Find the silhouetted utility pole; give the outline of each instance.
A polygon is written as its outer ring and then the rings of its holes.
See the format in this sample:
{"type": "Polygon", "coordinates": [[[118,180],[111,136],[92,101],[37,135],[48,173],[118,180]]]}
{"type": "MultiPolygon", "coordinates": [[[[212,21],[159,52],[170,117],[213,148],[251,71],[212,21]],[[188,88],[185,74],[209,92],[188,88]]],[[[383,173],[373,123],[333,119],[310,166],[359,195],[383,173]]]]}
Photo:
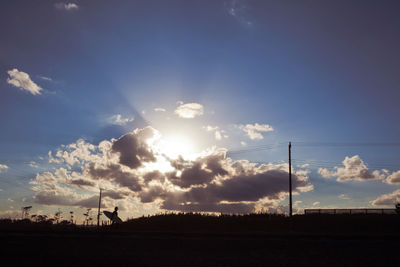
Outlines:
{"type": "Polygon", "coordinates": [[[102,188],[100,188],[99,203],[98,208],[97,223],[97,227],[99,227],[100,223],[99,225],[100,221],[100,214],[101,200],[102,188]]]}
{"type": "Polygon", "coordinates": [[[292,182],[291,165],[291,143],[290,141],[288,146],[289,158],[289,216],[292,217],[292,182]]]}

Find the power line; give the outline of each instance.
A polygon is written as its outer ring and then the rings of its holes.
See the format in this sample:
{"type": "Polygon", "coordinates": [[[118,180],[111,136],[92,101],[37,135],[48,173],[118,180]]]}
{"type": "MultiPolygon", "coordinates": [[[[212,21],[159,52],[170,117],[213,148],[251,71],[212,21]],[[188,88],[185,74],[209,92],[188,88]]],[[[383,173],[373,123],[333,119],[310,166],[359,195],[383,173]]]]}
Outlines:
{"type": "Polygon", "coordinates": [[[256,146],[245,148],[237,148],[231,149],[227,151],[227,154],[231,155],[238,154],[246,153],[250,152],[268,150],[278,148],[278,147],[282,147],[285,143],[273,143],[275,144],[271,144],[256,146]]]}
{"type": "Polygon", "coordinates": [[[307,146],[312,147],[363,147],[394,147],[392,146],[400,147],[400,142],[292,142],[293,145],[305,147],[307,146]]]}
{"type": "MultiPolygon", "coordinates": [[[[400,142],[292,142],[292,147],[400,147],[400,142]]],[[[256,146],[245,148],[237,148],[229,149],[227,153],[230,155],[246,153],[274,149],[280,147],[286,146],[286,143],[280,142],[278,143],[268,144],[264,145],[256,146]]]]}

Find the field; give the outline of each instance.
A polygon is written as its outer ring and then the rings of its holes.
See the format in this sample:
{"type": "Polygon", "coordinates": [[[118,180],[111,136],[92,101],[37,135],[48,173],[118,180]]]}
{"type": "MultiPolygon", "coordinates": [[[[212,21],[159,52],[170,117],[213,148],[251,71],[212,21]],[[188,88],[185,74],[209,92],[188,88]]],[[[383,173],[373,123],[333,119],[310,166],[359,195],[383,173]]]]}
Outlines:
{"type": "Polygon", "coordinates": [[[400,216],[297,216],[291,219],[280,216],[258,215],[217,217],[196,215],[164,215],[135,219],[115,227],[89,228],[28,223],[4,222],[0,223],[0,233],[3,246],[2,252],[16,264],[42,265],[44,264],[81,266],[86,265],[108,265],[175,266],[241,266],[245,265],[302,266],[399,266],[398,248],[400,216]]]}

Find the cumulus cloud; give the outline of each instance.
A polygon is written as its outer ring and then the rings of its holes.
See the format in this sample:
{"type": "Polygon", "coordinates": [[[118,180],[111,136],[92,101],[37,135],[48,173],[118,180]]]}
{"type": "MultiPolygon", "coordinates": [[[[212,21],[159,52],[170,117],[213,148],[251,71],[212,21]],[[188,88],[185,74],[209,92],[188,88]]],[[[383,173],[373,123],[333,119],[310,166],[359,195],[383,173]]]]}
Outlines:
{"type": "Polygon", "coordinates": [[[131,133],[126,134],[114,142],[112,146],[112,151],[120,153],[119,160],[120,163],[133,169],[135,169],[141,166],[143,162],[154,162],[156,159],[150,147],[146,142],[147,139],[151,139],[156,134],[153,128],[148,127],[139,130],[137,129],[131,133]]]}
{"type": "Polygon", "coordinates": [[[209,126],[205,126],[202,128],[209,132],[214,132],[214,136],[216,140],[222,140],[222,138],[227,138],[229,137],[224,130],[218,128],[220,127],[216,126],[213,126],[207,125],[209,126]]]}
{"type": "Polygon", "coordinates": [[[345,194],[341,194],[337,197],[344,200],[350,200],[351,198],[345,194]]]}
{"type": "Polygon", "coordinates": [[[120,187],[125,187],[129,189],[134,192],[138,192],[142,189],[140,177],[134,173],[127,171],[123,170],[121,166],[117,164],[113,164],[103,167],[95,167],[94,164],[90,164],[90,166],[86,169],[87,173],[91,178],[99,180],[106,180],[115,183],[120,187]]]}
{"type": "Polygon", "coordinates": [[[159,112],[166,112],[166,109],[159,107],[158,108],[154,108],[154,111],[159,112]]]}
{"type": "MultiPolygon", "coordinates": [[[[244,213],[274,209],[279,210],[279,202],[285,199],[287,194],[288,164],[258,164],[243,160],[235,161],[226,156],[226,149],[214,149],[204,152],[193,159],[186,159],[181,156],[176,159],[169,159],[154,147],[157,143],[155,139],[159,138],[158,132],[150,126],[126,134],[117,139],[105,140],[96,145],[90,144],[82,140],[60,148],[52,159],[53,163],[66,165],[51,172],[45,172],[37,175],[35,179],[31,181],[32,188],[35,192],[35,202],[50,205],[64,205],[84,207],[92,207],[98,194],[97,189],[101,184],[107,188],[104,192],[105,206],[109,206],[119,204],[133,208],[132,201],[142,205],[150,204],[164,210],[244,213]],[[157,168],[161,162],[171,165],[164,172],[157,168]],[[78,194],[77,188],[83,193],[78,194]]],[[[293,188],[296,193],[306,192],[314,189],[308,178],[308,172],[299,170],[293,170],[293,188]]]]}
{"type": "Polygon", "coordinates": [[[109,123],[117,125],[122,125],[120,126],[126,125],[126,124],[134,121],[134,119],[133,117],[129,118],[129,117],[124,118],[121,114],[115,114],[108,119],[109,123]]]}
{"type": "Polygon", "coordinates": [[[17,70],[19,69],[14,68],[14,69],[7,71],[7,72],[9,76],[7,79],[7,83],[8,83],[20,89],[28,92],[34,95],[36,95],[41,94],[42,88],[32,81],[30,77],[27,73],[17,70]]]}
{"type": "Polygon", "coordinates": [[[371,201],[371,204],[374,206],[394,206],[395,204],[400,202],[400,189],[388,194],[384,194],[375,199],[376,200],[371,201]]]}
{"type": "Polygon", "coordinates": [[[337,181],[341,182],[351,180],[356,181],[360,181],[379,180],[385,178],[386,170],[380,170],[382,171],[377,170],[370,172],[363,160],[357,155],[356,155],[352,157],[346,156],[342,163],[344,167],[336,167],[335,166],[333,170],[329,170],[325,168],[319,168],[318,172],[323,178],[337,177],[337,181]]]}
{"type": "Polygon", "coordinates": [[[60,3],[56,3],[55,2],[54,7],[59,10],[63,10],[70,11],[79,9],[79,6],[77,4],[73,3],[64,3],[58,2],[60,3]]]}
{"type": "Polygon", "coordinates": [[[54,158],[51,151],[48,152],[49,158],[49,163],[65,163],[69,166],[79,165],[84,163],[91,162],[100,162],[106,160],[106,157],[110,155],[102,152],[108,151],[111,146],[111,142],[107,141],[102,141],[97,147],[89,143],[82,139],[78,139],[75,143],[70,144],[66,146],[62,146],[62,149],[57,150],[54,158]]]}
{"type": "Polygon", "coordinates": [[[94,187],[96,184],[88,179],[80,178],[76,179],[72,179],[68,182],[70,182],[70,184],[75,185],[82,188],[89,187],[94,187]]]}
{"type": "Polygon", "coordinates": [[[262,134],[262,132],[267,132],[274,131],[273,127],[267,124],[262,124],[254,123],[256,124],[237,125],[237,127],[245,132],[250,139],[255,140],[260,140],[264,138],[262,134]]]}
{"type": "Polygon", "coordinates": [[[0,173],[3,171],[8,169],[8,166],[4,164],[0,164],[0,173]]]}
{"type": "Polygon", "coordinates": [[[400,185],[400,170],[399,170],[397,171],[396,171],[391,174],[386,178],[386,182],[390,184],[393,184],[400,185]]]}
{"type": "Polygon", "coordinates": [[[188,118],[186,119],[194,118],[197,116],[203,115],[204,109],[202,105],[197,103],[191,103],[183,104],[183,102],[180,102],[180,104],[175,110],[175,114],[182,118],[188,118]]]}

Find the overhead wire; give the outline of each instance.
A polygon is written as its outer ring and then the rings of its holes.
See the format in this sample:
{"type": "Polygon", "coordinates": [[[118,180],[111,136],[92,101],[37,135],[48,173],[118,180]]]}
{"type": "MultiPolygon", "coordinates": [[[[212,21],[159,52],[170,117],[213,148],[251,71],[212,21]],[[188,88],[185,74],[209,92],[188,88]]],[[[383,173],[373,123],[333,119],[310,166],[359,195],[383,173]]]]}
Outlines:
{"type": "Polygon", "coordinates": [[[291,141],[292,145],[301,146],[308,146],[313,147],[317,146],[324,147],[394,147],[392,146],[400,147],[400,142],[292,142],[291,141]]]}

